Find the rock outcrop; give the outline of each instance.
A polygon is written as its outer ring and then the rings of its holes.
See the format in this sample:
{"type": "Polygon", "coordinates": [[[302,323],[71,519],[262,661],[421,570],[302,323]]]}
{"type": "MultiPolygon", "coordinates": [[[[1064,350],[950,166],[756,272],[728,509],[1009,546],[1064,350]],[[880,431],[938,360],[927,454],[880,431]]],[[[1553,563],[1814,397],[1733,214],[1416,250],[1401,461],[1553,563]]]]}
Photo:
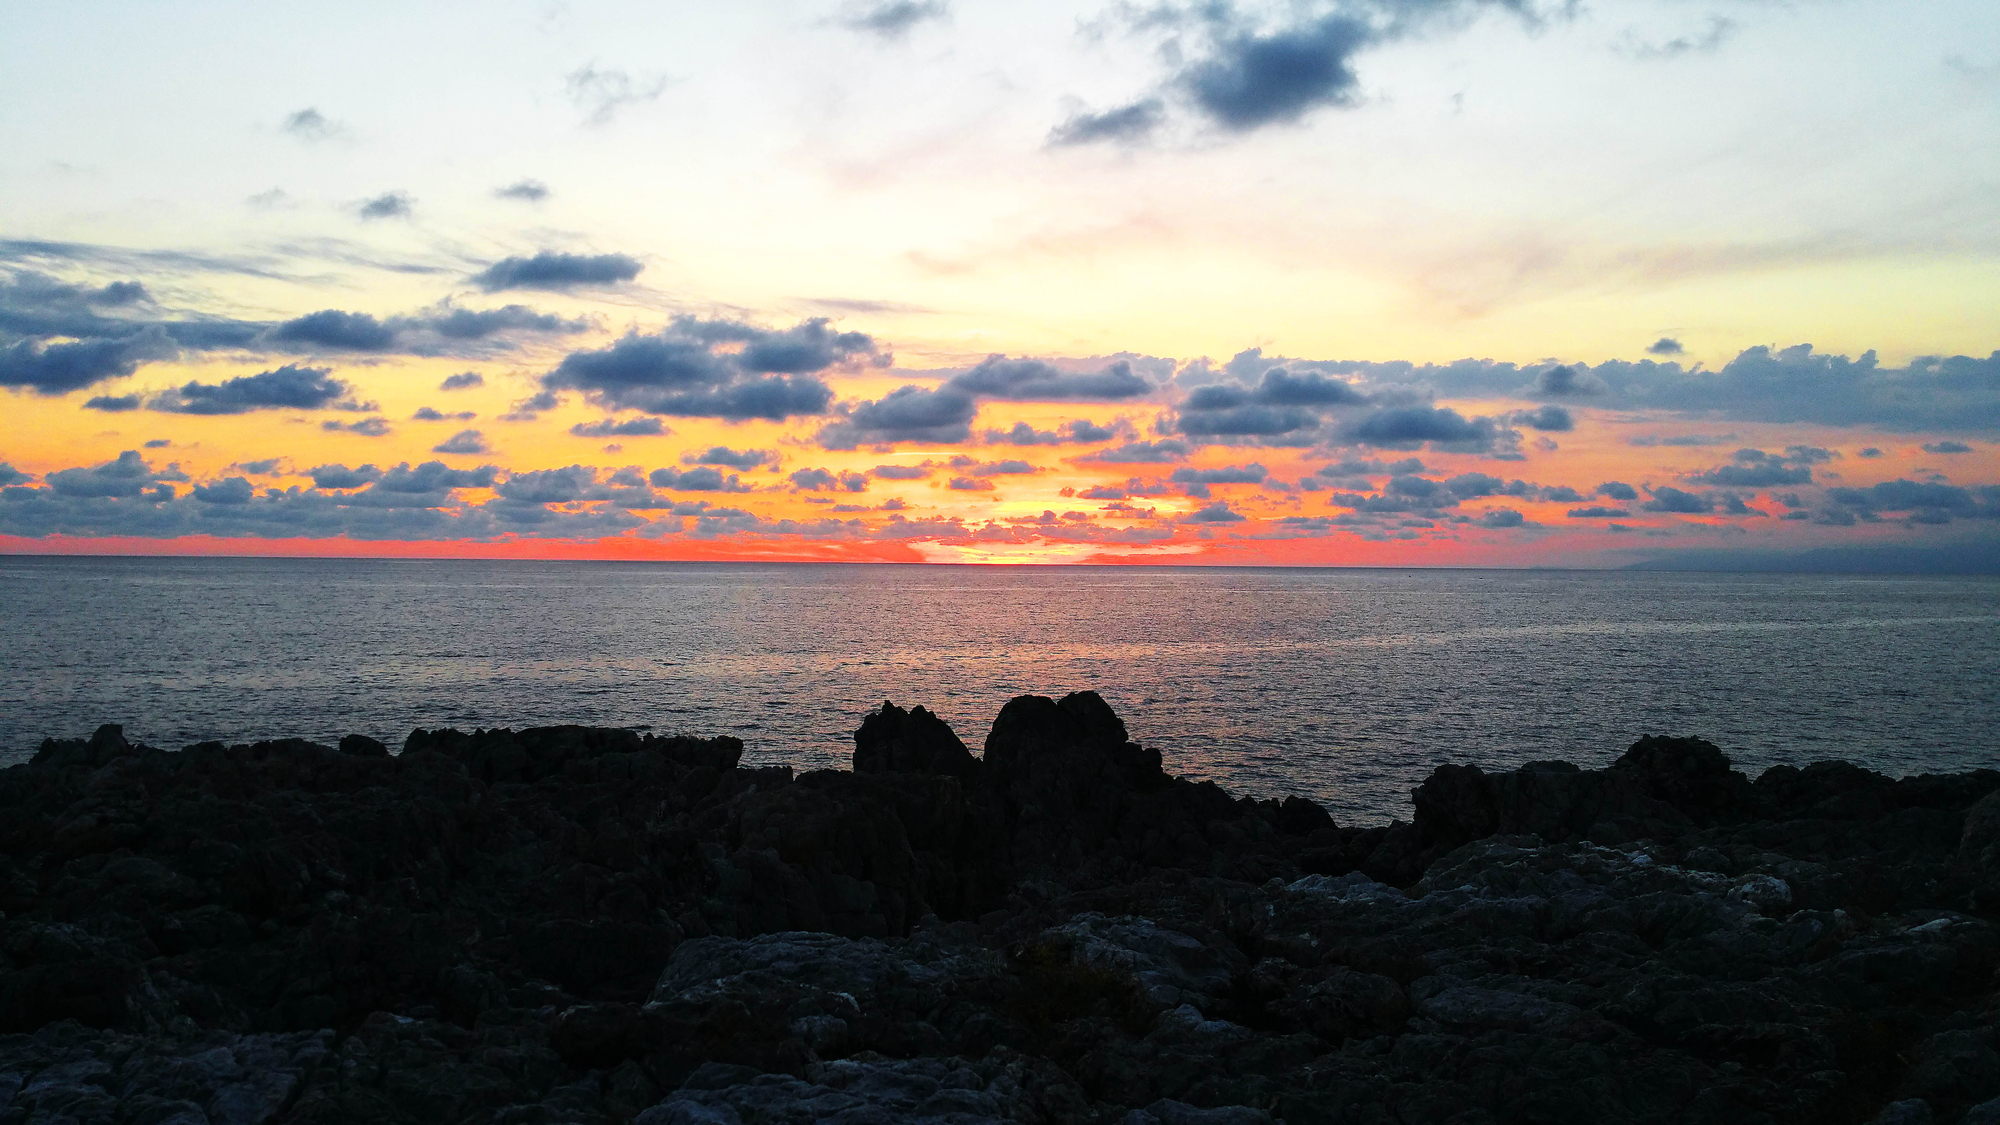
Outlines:
{"type": "Polygon", "coordinates": [[[1415,791],[1410,822],[1340,827],[1311,800],[1255,801],[1171,776],[1091,692],[1009,702],[976,755],[937,715],[884,704],[857,731],[854,772],[742,768],[740,742],[582,728],[413,732],[397,754],[369,738],[151,750],[105,726],[87,740],[47,742],[31,763],[0,772],[0,1121],[186,1125],[208,1122],[870,1122],[1262,1125],[1272,1122],[2000,1122],[2000,772],[1891,779],[1833,761],[1746,778],[1702,740],[1645,737],[1603,770],[1545,761],[1504,773],[1444,765],[1415,791]]]}

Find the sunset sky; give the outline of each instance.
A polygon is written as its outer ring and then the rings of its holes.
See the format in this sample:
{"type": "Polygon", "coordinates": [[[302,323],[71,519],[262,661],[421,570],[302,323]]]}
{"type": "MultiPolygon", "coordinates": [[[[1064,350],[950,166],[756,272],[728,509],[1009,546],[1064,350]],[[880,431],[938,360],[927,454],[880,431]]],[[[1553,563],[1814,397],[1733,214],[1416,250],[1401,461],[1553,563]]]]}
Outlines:
{"type": "Polygon", "coordinates": [[[1991,550],[2000,528],[2000,10],[1991,0],[1350,0],[1332,3],[887,2],[399,4],[79,3],[10,6],[0,34],[0,551],[701,559],[1607,566],[1728,552],[1991,550]]]}

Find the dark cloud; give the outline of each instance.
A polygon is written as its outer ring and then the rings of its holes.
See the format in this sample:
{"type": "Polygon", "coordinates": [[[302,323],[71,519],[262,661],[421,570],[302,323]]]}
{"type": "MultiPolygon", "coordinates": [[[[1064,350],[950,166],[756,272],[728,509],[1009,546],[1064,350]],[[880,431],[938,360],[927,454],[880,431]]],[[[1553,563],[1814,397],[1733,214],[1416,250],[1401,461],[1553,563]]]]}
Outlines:
{"type": "Polygon", "coordinates": [[[529,504],[571,503],[589,498],[597,491],[596,468],[578,465],[561,468],[515,473],[497,485],[495,491],[502,499],[529,504]]]}
{"type": "Polygon", "coordinates": [[[1119,447],[1101,450],[1073,458],[1076,463],[1140,464],[1177,462],[1188,456],[1190,449],[1188,443],[1174,439],[1163,439],[1156,441],[1131,442],[1119,447]]]}
{"type": "Polygon", "coordinates": [[[218,384],[204,384],[194,380],[156,395],[145,404],[149,410],[200,415],[238,414],[261,409],[368,409],[374,405],[355,403],[350,396],[352,389],[346,382],[331,376],[330,369],[289,365],[248,376],[233,377],[218,384]]]}
{"type": "Polygon", "coordinates": [[[1813,480],[1812,471],[1808,466],[1814,454],[1825,454],[1824,450],[1795,447],[1804,454],[1798,459],[1770,454],[1756,449],[1738,449],[1733,457],[1733,463],[1688,474],[1682,479],[1692,483],[1749,488],[1762,488],[1806,484],[1813,480]]]}
{"type": "Polygon", "coordinates": [[[954,443],[967,440],[978,405],[971,395],[950,388],[928,389],[906,384],[875,402],[864,402],[843,410],[846,417],[819,430],[815,440],[828,449],[852,449],[864,444],[889,444],[899,442],[954,443]]]}
{"type": "Polygon", "coordinates": [[[965,491],[989,491],[994,490],[996,486],[990,479],[973,477],[959,476],[951,479],[947,487],[952,490],[965,491]]]}
{"type": "Polygon", "coordinates": [[[1630,513],[1627,509],[1596,506],[1568,510],[1566,514],[1568,518],[1624,518],[1629,517],[1630,513]]]}
{"type": "Polygon", "coordinates": [[[550,191],[546,184],[531,178],[517,181],[512,184],[495,189],[493,193],[495,198],[534,203],[540,203],[550,196],[550,191]]]}
{"type": "Polygon", "coordinates": [[[321,422],[321,430],[339,432],[344,431],[370,437],[386,436],[392,430],[384,418],[372,417],[349,423],[342,423],[338,421],[321,422]]]}
{"type": "Polygon", "coordinates": [[[1260,464],[1255,463],[1245,466],[1231,466],[1213,469],[1199,469],[1184,467],[1176,469],[1169,478],[1173,482],[1187,484],[1252,484],[1261,483],[1268,477],[1268,471],[1260,464]]]}
{"type": "Polygon", "coordinates": [[[31,482],[35,479],[33,474],[26,473],[16,469],[10,464],[0,462],[0,487],[11,486],[31,482]]]}
{"type": "Polygon", "coordinates": [[[1020,460],[1005,460],[993,462],[981,462],[969,457],[955,457],[949,463],[952,468],[968,471],[971,475],[985,477],[1000,475],[1024,475],[1037,473],[1041,471],[1028,462],[1020,460]]]}
{"type": "Polygon", "coordinates": [[[1112,427],[1099,426],[1087,420],[1071,421],[1053,431],[1038,431],[1026,422],[1017,422],[1010,430],[987,429],[983,439],[990,444],[1006,444],[1018,446],[1036,446],[1093,443],[1111,440],[1122,432],[1129,432],[1129,425],[1121,419],[1112,427]]]}
{"type": "Polygon", "coordinates": [[[714,446],[703,452],[690,452],[682,457],[683,464],[717,466],[751,471],[767,464],[775,466],[779,459],[773,451],[753,449],[738,451],[721,446],[714,446]]]}
{"type": "Polygon", "coordinates": [[[743,485],[735,475],[724,476],[716,467],[702,466],[681,471],[670,468],[655,469],[648,478],[655,487],[684,491],[752,492],[751,486],[743,485]]]}
{"type": "Polygon", "coordinates": [[[1721,434],[1689,434],[1660,437],[1647,435],[1631,438],[1629,444],[1641,448],[1664,447],[1688,447],[1695,448],[1722,445],[1739,440],[1735,433],[1721,434]]]}
{"type": "Polygon", "coordinates": [[[621,421],[609,418],[591,423],[579,423],[572,426],[569,432],[578,437],[594,438],[640,436],[664,436],[669,432],[657,417],[641,417],[621,421]]]}
{"type": "Polygon", "coordinates": [[[590,322],[582,318],[567,319],[554,314],[542,313],[523,305],[511,304],[498,309],[476,310],[455,308],[405,322],[430,329],[447,339],[458,340],[484,339],[501,332],[518,331],[551,334],[572,334],[589,330],[590,322]]]}
{"type": "Polygon", "coordinates": [[[737,322],[680,317],[656,335],[629,334],[606,348],[572,353],[542,379],[545,389],[579,389],[602,406],[668,415],[718,417],[730,420],[761,418],[779,421],[791,416],[825,413],[832,402],[832,390],[814,374],[830,367],[886,363],[887,357],[865,333],[835,333],[821,317],[784,330],[768,330],[737,322]]]}
{"type": "MultiPolygon", "coordinates": [[[[1599,365],[1570,364],[1580,384],[1587,378],[1604,385],[1592,404],[1613,410],[1666,412],[1688,417],[1734,421],[1882,427],[1908,431],[2000,430],[2000,351],[1986,357],[1918,357],[1902,368],[1882,367],[1872,351],[1856,359],[1814,352],[1808,344],[1782,349],[1750,347],[1717,371],[1652,360],[1607,362],[1599,365]]],[[[1395,395],[1412,402],[1430,399],[1505,399],[1534,394],[1547,365],[1522,365],[1467,359],[1441,365],[1400,362],[1288,360],[1282,361],[1294,368],[1305,366],[1354,380],[1359,390],[1387,406],[1395,395]]],[[[1191,363],[1178,379],[1213,378],[1212,370],[1191,363]]],[[[1226,367],[1232,375],[1245,379],[1240,356],[1226,367]]],[[[1640,439],[1640,443],[1662,444],[1661,439],[1640,439]]],[[[1270,363],[1258,353],[1250,362],[1270,363]]]]}
{"type": "Polygon", "coordinates": [[[341,132],[341,127],[325,116],[315,107],[307,107],[287,115],[281,125],[282,130],[305,141],[320,141],[333,138],[341,132]]]}
{"type": "Polygon", "coordinates": [[[61,344],[26,339],[0,351],[0,386],[31,389],[43,395],[61,395],[104,380],[132,375],[142,363],[175,358],[179,350],[174,340],[155,325],[122,338],[89,338],[61,344]]]}
{"type": "Polygon", "coordinates": [[[855,472],[843,472],[837,473],[821,468],[797,470],[787,477],[795,487],[807,491],[843,491],[857,493],[867,490],[868,480],[866,474],[855,472]]]}
{"type": "Polygon", "coordinates": [[[1715,501],[1712,496],[1696,494],[1668,486],[1652,489],[1652,498],[1642,505],[1645,511],[1678,514],[1704,514],[1714,511],[1715,501]]]}
{"type": "Polygon", "coordinates": [[[1508,417],[1510,421],[1527,426],[1535,430],[1551,432],[1567,432],[1574,429],[1574,420],[1569,411],[1560,406],[1551,404],[1543,406],[1531,411],[1518,411],[1508,417]]]}
{"type": "Polygon", "coordinates": [[[941,19],[948,15],[949,7],[945,0],[887,0],[850,9],[840,20],[841,25],[853,30],[873,34],[886,39],[900,39],[916,26],[928,20],[941,19]]]}
{"type": "Polygon", "coordinates": [[[911,480],[928,479],[936,470],[930,461],[917,465],[877,465],[871,473],[878,478],[892,480],[911,480]]]}
{"type": "Polygon", "coordinates": [[[142,283],[135,281],[116,281],[108,284],[87,295],[86,299],[94,304],[111,307],[122,307],[154,303],[152,296],[142,283]]]}
{"type": "Polygon", "coordinates": [[[489,448],[481,431],[474,429],[467,429],[461,431],[432,448],[432,452],[448,454],[480,454],[489,452],[489,448]]]}
{"type": "Polygon", "coordinates": [[[1054,148],[1100,142],[1133,143],[1146,140],[1165,121],[1165,105],[1159,98],[1150,98],[1098,113],[1080,112],[1050,130],[1046,143],[1054,148]]]}
{"type": "Polygon", "coordinates": [[[357,213],[364,220],[371,220],[389,218],[407,218],[413,213],[413,199],[404,192],[388,192],[368,200],[359,205],[357,213]]]}
{"type": "Polygon", "coordinates": [[[1247,517],[1232,510],[1225,501],[1216,501],[1184,517],[1184,522],[1209,524],[1241,522],[1247,517]]]}
{"type": "Polygon", "coordinates": [[[1863,488],[1831,488],[1826,494],[1831,501],[1866,514],[1884,511],[1913,513],[1920,522],[1944,522],[1950,518],[2000,518],[2000,486],[1987,485],[1972,489],[1933,482],[1916,482],[1905,479],[1898,479],[1863,488]]]}
{"type": "Polygon", "coordinates": [[[1669,337],[1661,337],[1645,349],[1650,354],[1661,356],[1676,356],[1684,354],[1685,349],[1679,340],[1669,337]]]}
{"type": "Polygon", "coordinates": [[[1192,63],[1177,76],[1177,83],[1207,117],[1230,132],[1247,132],[1266,125],[1294,121],[1316,107],[1355,103],[1359,82],[1351,64],[1353,56],[1377,40],[1376,30],[1361,20],[1337,13],[1309,23],[1264,35],[1232,34],[1216,43],[1213,53],[1192,63]]]}
{"type": "Polygon", "coordinates": [[[214,504],[248,504],[254,495],[252,486],[246,478],[238,476],[221,479],[206,485],[196,485],[192,490],[192,497],[199,502],[214,504]]]}
{"type": "Polygon", "coordinates": [[[396,331],[368,314],[326,309],[283,322],[265,336],[270,343],[299,350],[325,348],[360,351],[381,351],[392,347],[396,340],[396,331]]]}
{"type": "Polygon", "coordinates": [[[1510,451],[1512,443],[1508,439],[1514,434],[1491,417],[1466,418],[1451,408],[1415,406],[1380,410],[1355,421],[1343,429],[1342,436],[1355,444],[1396,449],[1413,449],[1425,446],[1458,452],[1510,451]]]}
{"type": "Polygon", "coordinates": [[[1590,396],[1603,393],[1607,389],[1602,380],[1567,365],[1557,365],[1544,370],[1537,375],[1533,388],[1536,395],[1546,397],[1565,397],[1590,396]]]}
{"type": "Polygon", "coordinates": [[[1525,516],[1517,510],[1504,508],[1487,510],[1479,519],[1480,526],[1490,529],[1498,529],[1520,527],[1526,524],[1525,516]]]}
{"type": "MultiPolygon", "coordinates": [[[[156,495],[167,482],[184,482],[189,479],[174,466],[157,472],[136,450],[126,450],[112,461],[89,467],[70,468],[48,473],[44,479],[49,489],[66,498],[131,498],[150,493],[156,495]]],[[[168,486],[164,495],[170,499],[174,491],[168,486]]]]}
{"type": "Polygon", "coordinates": [[[1953,440],[1945,440],[1933,443],[1925,443],[1920,447],[1924,452],[1934,454],[1961,454],[1973,452],[1973,447],[1965,443],[1953,440]]]}
{"type": "Polygon", "coordinates": [[[698,322],[697,333],[714,343],[743,345],[735,360],[744,370],[764,374],[807,374],[863,359],[877,367],[887,367],[893,357],[879,350],[873,338],[865,333],[833,331],[829,318],[811,318],[785,330],[766,330],[735,322],[719,321],[698,322]]]}
{"type": "Polygon", "coordinates": [[[454,498],[455,489],[496,487],[495,467],[453,471],[438,461],[412,468],[406,463],[383,474],[369,465],[358,471],[330,465],[316,470],[314,487],[256,490],[241,476],[209,481],[179,495],[169,482],[188,480],[175,469],[156,471],[130,452],[110,464],[61,472],[43,489],[12,489],[0,507],[0,533],[36,536],[55,534],[165,537],[197,533],[226,536],[325,537],[412,540],[490,539],[502,534],[594,538],[618,533],[646,522],[622,510],[623,501],[651,504],[646,488],[620,490],[595,483],[596,470],[578,466],[510,477],[497,485],[500,496],[480,504],[454,498]],[[595,510],[555,511],[547,504],[604,500],[595,510]],[[327,491],[322,484],[352,487],[358,491],[327,491]]]}
{"type": "MultiPolygon", "coordinates": [[[[424,462],[414,468],[405,463],[400,464],[382,474],[370,487],[376,493],[418,497],[406,502],[420,504],[429,502],[429,498],[461,488],[484,488],[493,486],[498,472],[493,465],[485,465],[471,470],[455,470],[438,461],[424,462]]],[[[369,465],[356,472],[368,470],[369,465]]]]}
{"type": "Polygon", "coordinates": [[[141,404],[141,396],[135,393],[121,396],[95,396],[84,402],[83,408],[106,412],[124,412],[138,409],[141,404]]]}
{"type": "Polygon", "coordinates": [[[613,285],[633,280],[645,267],[637,259],[621,254],[582,255],[542,250],[531,257],[508,257],[471,276],[470,281],[488,292],[516,289],[527,289],[560,291],[583,286],[613,285]]]}
{"type": "Polygon", "coordinates": [[[1365,404],[1368,399],[1347,382],[1316,372],[1293,372],[1279,366],[1267,369],[1254,387],[1220,382],[1194,387],[1179,407],[1178,430],[1191,436],[1252,436],[1271,437],[1316,429],[1322,421],[1321,410],[1365,404]]]}
{"type": "Polygon", "coordinates": [[[313,467],[308,474],[318,489],[355,489],[381,480],[384,474],[371,463],[352,469],[340,463],[313,467]]]}
{"type": "Polygon", "coordinates": [[[428,406],[423,406],[413,413],[412,420],[429,421],[446,421],[450,420],[467,421],[474,419],[477,415],[471,411],[464,411],[453,413],[445,413],[428,406]]]}
{"type": "Polygon", "coordinates": [[[1594,493],[1614,500],[1625,501],[1630,501],[1638,499],[1638,491],[1628,484],[1615,481],[1607,481],[1598,486],[1594,493]]]}
{"type": "Polygon", "coordinates": [[[970,370],[951,377],[943,388],[977,397],[1018,401],[1114,401],[1140,397],[1155,389],[1152,383],[1133,371],[1129,360],[1117,360],[1095,373],[1067,373],[1039,359],[1009,359],[995,353],[970,370]]]}
{"type": "Polygon", "coordinates": [[[1885,453],[1881,449],[1874,447],[1868,447],[1860,450],[1858,456],[1865,459],[1874,459],[1884,457],[1885,453]]]}
{"type": "Polygon", "coordinates": [[[467,371],[448,376],[440,384],[439,389],[443,391],[451,391],[484,386],[485,382],[483,375],[477,372],[467,371]]]}
{"type": "Polygon", "coordinates": [[[1516,480],[1509,482],[1488,474],[1474,472],[1457,475],[1441,483],[1454,495],[1462,499],[1469,499],[1489,496],[1506,495],[1527,498],[1537,495],[1541,490],[1524,481],[1516,480]]]}

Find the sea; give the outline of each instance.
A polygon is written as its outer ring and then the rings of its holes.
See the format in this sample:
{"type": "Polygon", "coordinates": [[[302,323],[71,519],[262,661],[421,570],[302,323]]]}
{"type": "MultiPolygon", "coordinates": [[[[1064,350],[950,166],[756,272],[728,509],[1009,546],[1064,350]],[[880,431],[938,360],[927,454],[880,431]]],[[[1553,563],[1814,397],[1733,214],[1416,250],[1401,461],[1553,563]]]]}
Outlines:
{"type": "Polygon", "coordinates": [[[0,766],[25,761],[45,737],[81,738],[108,721],[152,746],[364,733],[397,748],[411,729],[587,724],[743,739],[746,763],[845,769],[860,719],[885,700],[937,711],[977,753],[993,718],[1011,696],[1096,690],[1115,708],[1136,741],[1161,750],[1170,771],[1261,797],[1306,794],[1346,824],[1410,817],[1409,791],[1441,762],[1504,768],[1547,758],[1603,767],[1646,733],[1709,738],[1752,776],[1769,766],[1843,758],[1892,775],[2000,767],[2000,578],[1510,570],[951,566],[2,556],[0,566],[0,766]]]}

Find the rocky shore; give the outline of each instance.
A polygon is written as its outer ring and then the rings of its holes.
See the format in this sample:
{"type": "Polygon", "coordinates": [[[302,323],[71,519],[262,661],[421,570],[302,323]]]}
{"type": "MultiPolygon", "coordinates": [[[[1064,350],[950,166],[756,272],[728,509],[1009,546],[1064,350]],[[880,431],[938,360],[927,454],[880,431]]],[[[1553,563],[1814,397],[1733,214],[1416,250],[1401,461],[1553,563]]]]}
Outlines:
{"type": "Polygon", "coordinates": [[[1603,770],[1547,761],[1504,773],[1441,766],[1416,793],[1410,822],[1338,826],[1311,800],[1256,801],[1168,775],[1095,694],[1009,702],[976,754],[931,713],[883,705],[857,731],[853,772],[740,768],[741,743],[585,728],[412,732],[398,754],[367,738],[147,749],[109,725],[0,774],[0,1125],[405,1122],[857,1125],[1646,1122],[2000,1124],[2000,772],[1890,779],[1837,761],[1746,778],[1702,740],[1645,737],[1603,770]]]}

